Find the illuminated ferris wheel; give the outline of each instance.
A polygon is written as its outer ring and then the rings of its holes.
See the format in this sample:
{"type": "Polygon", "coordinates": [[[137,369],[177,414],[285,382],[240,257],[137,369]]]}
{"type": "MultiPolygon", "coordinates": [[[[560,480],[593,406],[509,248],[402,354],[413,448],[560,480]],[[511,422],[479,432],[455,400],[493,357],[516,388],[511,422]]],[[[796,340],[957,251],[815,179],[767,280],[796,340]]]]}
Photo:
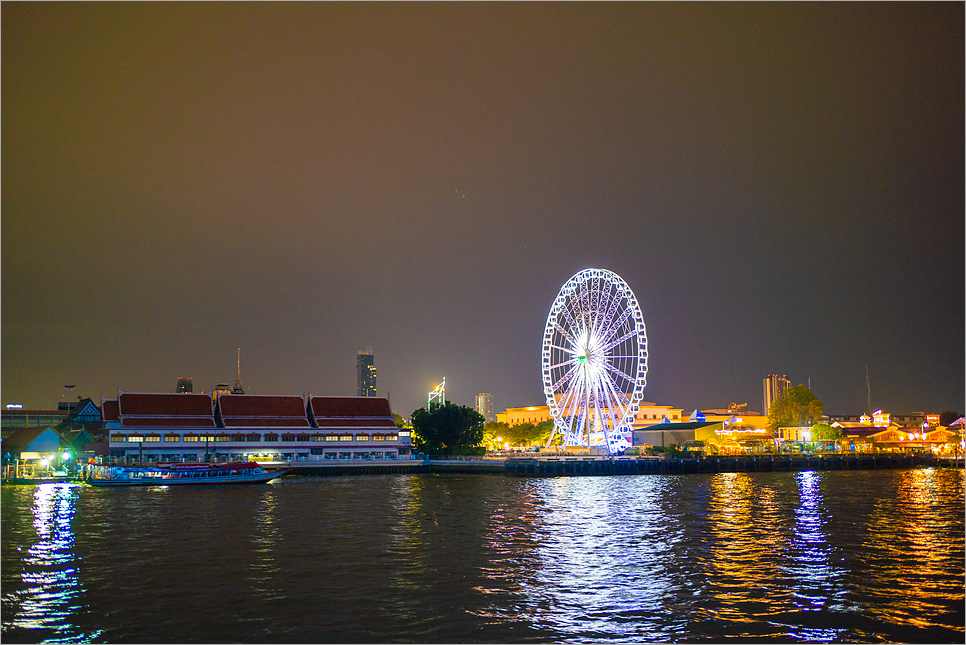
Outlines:
{"type": "Polygon", "coordinates": [[[542,367],[544,390],[554,423],[554,429],[548,442],[549,447],[557,434],[563,435],[565,446],[607,447],[609,454],[620,453],[631,445],[631,427],[643,396],[647,369],[647,342],[644,321],[638,302],[628,285],[615,272],[599,269],[586,269],[576,274],[563,285],[550,310],[545,329],[542,351],[542,367]]]}

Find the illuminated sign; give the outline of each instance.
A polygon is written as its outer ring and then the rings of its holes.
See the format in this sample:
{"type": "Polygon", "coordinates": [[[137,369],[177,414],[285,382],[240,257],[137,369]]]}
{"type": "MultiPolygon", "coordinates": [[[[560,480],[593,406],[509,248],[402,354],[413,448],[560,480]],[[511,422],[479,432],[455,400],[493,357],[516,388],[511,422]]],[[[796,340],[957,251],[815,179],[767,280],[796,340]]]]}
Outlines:
{"type": "Polygon", "coordinates": [[[7,404],[6,407],[8,410],[15,409],[22,409],[22,404],[7,404]]]}

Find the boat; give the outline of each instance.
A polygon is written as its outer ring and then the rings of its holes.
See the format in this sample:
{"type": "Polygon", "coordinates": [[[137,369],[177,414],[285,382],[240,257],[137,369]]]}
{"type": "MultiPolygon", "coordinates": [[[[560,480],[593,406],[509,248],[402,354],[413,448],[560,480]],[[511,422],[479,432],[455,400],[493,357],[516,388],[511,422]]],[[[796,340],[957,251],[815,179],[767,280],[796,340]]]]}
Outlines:
{"type": "Polygon", "coordinates": [[[253,484],[263,484],[286,474],[289,471],[268,471],[255,462],[237,462],[221,464],[191,463],[151,466],[92,466],[87,482],[93,486],[159,486],[192,485],[253,484]]]}

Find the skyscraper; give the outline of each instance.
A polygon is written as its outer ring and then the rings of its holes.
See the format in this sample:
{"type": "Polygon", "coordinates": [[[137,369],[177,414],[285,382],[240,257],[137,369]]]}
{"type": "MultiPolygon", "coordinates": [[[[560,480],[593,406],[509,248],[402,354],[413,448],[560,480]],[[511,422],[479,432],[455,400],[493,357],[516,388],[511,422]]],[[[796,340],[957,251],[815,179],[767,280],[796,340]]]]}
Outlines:
{"type": "Polygon", "coordinates": [[[767,416],[771,404],[776,399],[783,395],[790,386],[790,382],[785,375],[779,376],[774,373],[763,379],[763,414],[767,416]]]}
{"type": "Polygon", "coordinates": [[[176,393],[192,393],[193,390],[192,379],[191,377],[179,377],[177,386],[176,393]]]}
{"type": "Polygon", "coordinates": [[[359,351],[357,358],[357,396],[376,397],[376,369],[374,365],[374,358],[372,346],[368,346],[365,351],[359,351]]]}
{"type": "Polygon", "coordinates": [[[494,421],[493,414],[493,405],[492,394],[488,393],[480,393],[476,395],[476,411],[482,415],[487,422],[494,421]]]}

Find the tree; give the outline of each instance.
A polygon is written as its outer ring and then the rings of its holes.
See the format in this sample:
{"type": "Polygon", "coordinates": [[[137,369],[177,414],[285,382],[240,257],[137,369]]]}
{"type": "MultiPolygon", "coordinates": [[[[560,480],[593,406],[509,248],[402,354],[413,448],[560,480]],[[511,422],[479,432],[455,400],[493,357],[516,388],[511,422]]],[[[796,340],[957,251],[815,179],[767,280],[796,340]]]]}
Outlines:
{"type": "Polygon", "coordinates": [[[444,405],[430,405],[430,409],[420,408],[412,414],[412,426],[417,449],[426,453],[445,454],[459,454],[481,444],[484,434],[484,417],[473,409],[448,402],[444,405]]]}
{"type": "Polygon", "coordinates": [[[401,429],[406,428],[412,427],[406,422],[402,416],[396,413],[393,413],[393,419],[396,426],[401,429]]]}
{"type": "Polygon", "coordinates": [[[509,443],[510,427],[506,423],[498,422],[488,422],[484,424],[483,437],[483,443],[490,449],[503,449],[505,443],[509,443]]]}
{"type": "Polygon", "coordinates": [[[777,431],[780,427],[810,427],[820,422],[823,412],[823,405],[805,385],[799,384],[786,390],[784,394],[773,401],[768,412],[768,428],[773,431],[777,431]]]}
{"type": "Polygon", "coordinates": [[[839,429],[825,423],[817,423],[811,427],[811,441],[836,440],[842,438],[842,434],[839,429]]]}

